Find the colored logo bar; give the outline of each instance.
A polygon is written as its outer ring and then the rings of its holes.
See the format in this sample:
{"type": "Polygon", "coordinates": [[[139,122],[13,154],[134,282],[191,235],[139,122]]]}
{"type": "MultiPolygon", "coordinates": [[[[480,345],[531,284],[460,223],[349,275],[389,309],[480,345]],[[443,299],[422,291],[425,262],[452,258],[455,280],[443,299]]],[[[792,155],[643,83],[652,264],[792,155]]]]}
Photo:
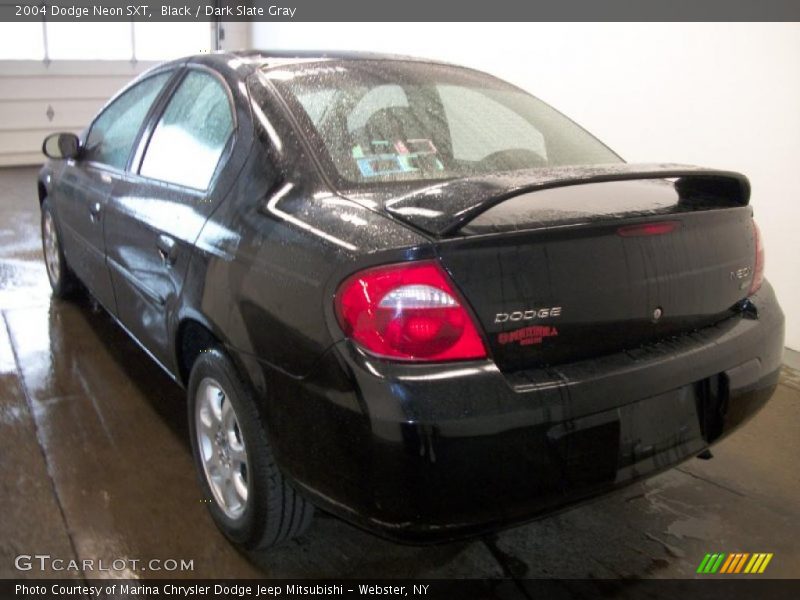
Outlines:
{"type": "Polygon", "coordinates": [[[773,557],[773,553],[707,553],[696,570],[697,574],[763,574],[767,566],[773,557]]]}

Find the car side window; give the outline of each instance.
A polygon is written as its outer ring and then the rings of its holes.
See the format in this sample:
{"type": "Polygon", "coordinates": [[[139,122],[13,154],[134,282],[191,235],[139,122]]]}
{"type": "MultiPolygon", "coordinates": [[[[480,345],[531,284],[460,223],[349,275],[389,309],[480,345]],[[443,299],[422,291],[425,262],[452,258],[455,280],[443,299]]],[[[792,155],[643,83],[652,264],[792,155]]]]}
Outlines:
{"type": "Polygon", "coordinates": [[[172,73],[162,73],[148,78],[127,91],[109,105],[93,123],[86,140],[84,154],[84,160],[101,163],[120,169],[125,169],[132,148],[147,113],[172,73]]]}
{"type": "Polygon", "coordinates": [[[199,71],[190,71],[174,94],[150,139],[140,171],[141,175],[167,182],[202,190],[207,190],[233,130],[233,116],[226,91],[221,83],[210,74],[199,71]]]}

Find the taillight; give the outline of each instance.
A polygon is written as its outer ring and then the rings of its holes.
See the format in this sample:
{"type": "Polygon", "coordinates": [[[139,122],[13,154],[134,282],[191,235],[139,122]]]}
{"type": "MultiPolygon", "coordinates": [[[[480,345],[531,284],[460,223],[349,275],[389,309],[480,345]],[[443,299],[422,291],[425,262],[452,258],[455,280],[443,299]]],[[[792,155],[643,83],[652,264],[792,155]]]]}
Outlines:
{"type": "Polygon", "coordinates": [[[336,315],[342,329],[347,336],[370,352],[383,357],[412,361],[447,361],[486,358],[486,352],[483,342],[471,318],[442,268],[433,260],[384,266],[368,269],[352,275],[340,285],[335,298],[336,315]]]}
{"type": "Polygon", "coordinates": [[[764,249],[762,236],[759,228],[754,219],[752,220],[756,253],[755,258],[753,277],[748,295],[751,295],[757,292],[760,288],[763,282],[764,270],[764,249]]]}

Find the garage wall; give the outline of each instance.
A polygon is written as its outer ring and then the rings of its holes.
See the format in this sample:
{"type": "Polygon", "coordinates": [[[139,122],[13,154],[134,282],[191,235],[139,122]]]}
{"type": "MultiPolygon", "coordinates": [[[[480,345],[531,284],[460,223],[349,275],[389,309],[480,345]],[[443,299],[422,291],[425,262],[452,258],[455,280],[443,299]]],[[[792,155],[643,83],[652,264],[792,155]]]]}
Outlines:
{"type": "Polygon", "coordinates": [[[107,100],[131,79],[155,63],[122,61],[56,61],[48,65],[41,61],[0,61],[0,166],[28,164],[40,164],[43,159],[41,152],[42,139],[48,134],[57,131],[81,131],[107,100]]]}
{"type": "Polygon", "coordinates": [[[221,50],[234,50],[248,48],[250,44],[251,24],[246,22],[226,22],[222,21],[219,25],[221,32],[218,47],[221,50]]]}
{"type": "Polygon", "coordinates": [[[800,24],[647,23],[643,24],[587,23],[565,24],[359,24],[253,23],[252,46],[259,48],[322,48],[385,51],[442,59],[483,69],[518,84],[568,114],[632,162],[679,162],[739,170],[750,176],[753,186],[752,204],[765,237],[767,275],[777,291],[787,317],[787,346],[800,350],[800,318],[793,309],[800,305],[800,182],[796,174],[800,160],[800,24]]]}
{"type": "MultiPolygon", "coordinates": [[[[0,60],[0,166],[41,164],[42,160],[41,143],[46,134],[57,131],[79,131],[88,125],[92,118],[108,99],[133,78],[152,66],[158,61],[106,60],[100,45],[94,57],[87,51],[92,60],[0,60]]],[[[250,29],[248,23],[221,23],[224,30],[218,45],[222,49],[246,47],[249,42],[250,29]]],[[[192,32],[181,40],[176,40],[170,46],[168,60],[194,51],[192,32]]],[[[82,38],[104,24],[88,23],[58,24],[62,29],[73,28],[75,37],[82,38]]],[[[209,41],[215,38],[212,24],[205,24],[209,41]]],[[[14,56],[14,48],[2,48],[1,55],[14,56]]],[[[41,26],[36,23],[31,35],[41,35],[41,26]]],[[[174,24],[152,24],[157,28],[164,25],[174,30],[174,24]]],[[[142,35],[158,35],[159,30],[150,30],[142,35]]],[[[0,33],[10,33],[7,28],[0,33]]]]}

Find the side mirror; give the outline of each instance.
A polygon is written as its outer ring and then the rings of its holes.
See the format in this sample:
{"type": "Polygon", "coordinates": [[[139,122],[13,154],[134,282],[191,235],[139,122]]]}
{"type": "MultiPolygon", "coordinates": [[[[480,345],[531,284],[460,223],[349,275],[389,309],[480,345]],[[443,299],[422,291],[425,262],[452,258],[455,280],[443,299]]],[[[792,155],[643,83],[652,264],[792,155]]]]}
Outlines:
{"type": "Polygon", "coordinates": [[[77,158],[80,152],[80,142],[78,136],[72,133],[55,133],[46,137],[43,143],[42,150],[47,157],[53,159],[72,159],[77,158]]]}

